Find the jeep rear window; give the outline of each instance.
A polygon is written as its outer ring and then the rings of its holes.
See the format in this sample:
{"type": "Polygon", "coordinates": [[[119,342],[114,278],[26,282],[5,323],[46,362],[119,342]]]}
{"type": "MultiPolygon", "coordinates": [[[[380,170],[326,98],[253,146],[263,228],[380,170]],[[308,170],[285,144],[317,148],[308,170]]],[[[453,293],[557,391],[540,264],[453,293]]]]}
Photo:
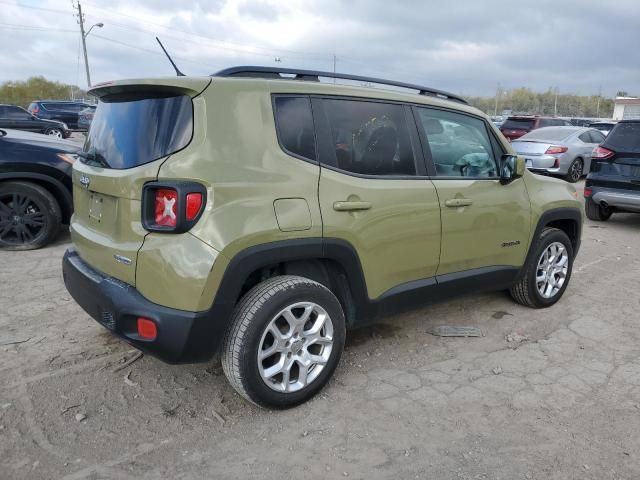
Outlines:
{"type": "Polygon", "coordinates": [[[640,122],[636,122],[632,123],[618,123],[609,134],[606,138],[604,145],[609,146],[618,151],[626,153],[640,153],[640,122]]]}
{"type": "Polygon", "coordinates": [[[529,130],[533,128],[535,119],[515,119],[509,118],[501,125],[501,129],[520,129],[529,130]]]}
{"type": "Polygon", "coordinates": [[[133,95],[106,96],[100,99],[83,151],[97,160],[100,165],[115,169],[126,169],[148,163],[176,152],[187,146],[191,140],[193,129],[193,108],[191,98],[185,95],[146,95],[137,94],[133,95]]]}

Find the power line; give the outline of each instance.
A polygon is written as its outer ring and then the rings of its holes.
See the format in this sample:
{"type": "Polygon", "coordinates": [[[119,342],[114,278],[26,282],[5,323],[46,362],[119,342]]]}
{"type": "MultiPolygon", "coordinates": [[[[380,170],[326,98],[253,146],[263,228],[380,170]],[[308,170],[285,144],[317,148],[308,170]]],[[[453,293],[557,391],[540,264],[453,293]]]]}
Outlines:
{"type": "MultiPolygon", "coordinates": [[[[161,24],[140,19],[139,17],[115,11],[101,7],[89,1],[85,1],[85,3],[97,9],[112,15],[116,15],[133,19],[140,23],[162,28],[187,35],[206,39],[210,41],[238,47],[250,48],[269,52],[269,56],[273,56],[274,52],[284,52],[290,55],[294,55],[327,59],[332,59],[332,53],[306,52],[274,47],[262,47],[258,46],[218,40],[212,37],[183,30],[174,27],[161,24]]],[[[133,28],[140,30],[140,26],[132,26],[130,25],[126,28],[133,28]]],[[[222,48],[233,49],[230,47],[219,47],[222,48]]],[[[248,53],[258,53],[249,50],[248,53]]],[[[157,33],[155,30],[151,33],[157,33]]]]}
{"type": "Polygon", "coordinates": [[[11,3],[4,1],[0,1],[0,4],[2,4],[14,7],[18,7],[37,10],[60,14],[69,15],[69,12],[57,9],[53,9],[44,7],[39,7],[31,5],[27,5],[19,3],[11,3]]]}
{"type": "Polygon", "coordinates": [[[24,25],[4,23],[0,23],[0,27],[8,29],[23,30],[50,31],[49,32],[74,33],[75,33],[75,30],[63,29],[59,29],[47,27],[40,27],[29,25],[24,25]]]}

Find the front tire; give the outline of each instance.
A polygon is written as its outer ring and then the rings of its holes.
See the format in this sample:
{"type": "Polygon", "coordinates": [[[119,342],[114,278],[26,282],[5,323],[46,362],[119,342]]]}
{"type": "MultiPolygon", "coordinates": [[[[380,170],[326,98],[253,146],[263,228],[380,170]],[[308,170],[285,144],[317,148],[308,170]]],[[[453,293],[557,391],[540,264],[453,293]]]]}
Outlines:
{"type": "Polygon", "coordinates": [[[62,221],[62,215],[60,207],[53,195],[44,188],[39,185],[28,182],[16,181],[0,183],[0,249],[9,250],[29,250],[41,248],[54,239],[58,232],[62,221]]]}
{"type": "Polygon", "coordinates": [[[584,161],[580,158],[576,158],[570,165],[567,173],[564,178],[567,182],[571,183],[575,183],[579,181],[582,176],[584,172],[584,161]]]}
{"type": "Polygon", "coordinates": [[[340,303],[331,291],[319,283],[302,277],[288,275],[270,278],[254,287],[241,299],[234,311],[232,322],[224,338],[222,354],[223,369],[231,384],[238,393],[256,405],[268,408],[284,409],[300,404],[315,395],[330,379],[341,357],[345,338],[345,319],[340,303]]]}
{"type": "Polygon", "coordinates": [[[585,202],[585,211],[586,215],[590,220],[599,221],[607,221],[611,216],[613,212],[610,207],[605,207],[594,202],[591,198],[587,198],[585,202]]]}
{"type": "Polygon", "coordinates": [[[573,262],[573,246],[568,236],[561,230],[554,228],[546,228],[532,247],[532,251],[516,284],[511,287],[510,294],[515,301],[525,306],[533,308],[546,308],[556,303],[563,295],[571,277],[573,262]]]}
{"type": "Polygon", "coordinates": [[[46,130],[45,134],[56,138],[63,139],[64,137],[64,133],[62,129],[56,128],[51,128],[46,130]]]}

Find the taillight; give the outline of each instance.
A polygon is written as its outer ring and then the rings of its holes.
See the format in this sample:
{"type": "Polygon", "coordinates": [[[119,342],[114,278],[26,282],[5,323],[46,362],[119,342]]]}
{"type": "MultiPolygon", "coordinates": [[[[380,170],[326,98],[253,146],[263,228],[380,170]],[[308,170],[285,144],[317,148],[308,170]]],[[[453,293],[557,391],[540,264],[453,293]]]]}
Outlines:
{"type": "Polygon", "coordinates": [[[545,152],[545,154],[551,154],[551,155],[564,153],[568,151],[568,147],[558,146],[550,146],[545,152]]]}
{"type": "Polygon", "coordinates": [[[175,228],[177,224],[177,214],[178,210],[177,199],[177,191],[170,189],[158,189],[155,193],[155,224],[160,226],[173,227],[175,228]]]}
{"type": "Polygon", "coordinates": [[[592,154],[592,160],[600,161],[602,160],[606,160],[614,156],[615,152],[601,146],[596,146],[593,151],[592,154]]]}
{"type": "Polygon", "coordinates": [[[585,187],[584,190],[584,197],[586,198],[590,198],[592,195],[593,194],[592,189],[591,187],[585,187]]]}
{"type": "Polygon", "coordinates": [[[195,219],[200,211],[202,204],[202,194],[198,192],[194,192],[186,194],[186,218],[189,222],[195,219]]]}
{"type": "Polygon", "coordinates": [[[142,223],[145,229],[153,232],[176,233],[183,233],[189,230],[198,220],[202,213],[206,200],[206,190],[201,184],[194,182],[149,182],[143,187],[142,204],[142,223]]]}

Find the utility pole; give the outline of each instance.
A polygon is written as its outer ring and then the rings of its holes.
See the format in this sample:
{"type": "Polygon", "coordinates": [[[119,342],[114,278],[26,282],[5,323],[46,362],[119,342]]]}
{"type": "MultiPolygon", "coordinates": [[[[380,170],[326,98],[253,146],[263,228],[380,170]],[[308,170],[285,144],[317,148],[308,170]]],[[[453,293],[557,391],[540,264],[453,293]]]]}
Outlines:
{"type": "Polygon", "coordinates": [[[495,99],[494,116],[495,118],[497,115],[499,98],[501,94],[501,88],[500,83],[498,83],[496,93],[495,99]]]}
{"type": "Polygon", "coordinates": [[[555,87],[554,92],[555,92],[554,103],[554,116],[557,116],[557,109],[558,91],[558,87],[555,87]]]}
{"type": "Polygon", "coordinates": [[[84,15],[83,17],[80,1],[78,0],[77,4],[78,16],[78,23],[80,27],[81,38],[84,55],[84,59],[86,72],[87,82],[88,87],[91,87],[91,83],[89,66],[86,45],[86,37],[84,27],[84,15]]]}
{"type": "Polygon", "coordinates": [[[83,48],[87,82],[88,87],[92,87],[91,83],[90,74],[87,51],[86,44],[86,38],[94,27],[102,28],[104,24],[100,22],[93,25],[85,32],[84,18],[81,7],[80,1],[78,0],[76,5],[73,7],[78,9],[78,23],[80,27],[81,39],[83,48]]]}
{"type": "MultiPolygon", "coordinates": [[[[335,54],[333,56],[333,72],[335,75],[336,71],[336,68],[337,58],[335,54]]],[[[333,83],[336,83],[336,80],[334,76],[333,81],[333,83]]]]}
{"type": "Polygon", "coordinates": [[[602,93],[602,85],[600,85],[599,88],[597,102],[597,109],[596,118],[600,118],[599,112],[601,99],[602,93]]]}

